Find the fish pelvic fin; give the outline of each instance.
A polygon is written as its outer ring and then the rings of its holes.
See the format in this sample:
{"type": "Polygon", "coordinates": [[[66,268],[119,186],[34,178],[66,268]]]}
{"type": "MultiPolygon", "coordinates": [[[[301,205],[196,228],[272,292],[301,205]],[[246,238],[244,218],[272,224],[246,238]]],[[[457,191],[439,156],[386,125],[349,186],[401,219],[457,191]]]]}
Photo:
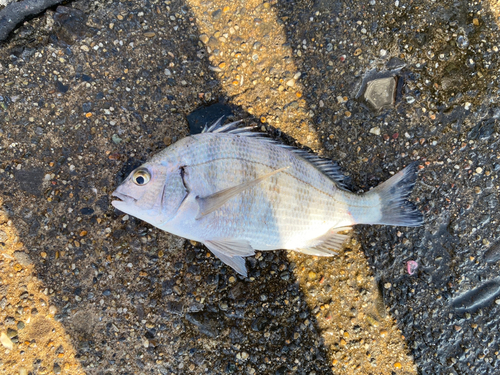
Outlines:
{"type": "Polygon", "coordinates": [[[242,276],[247,277],[247,272],[244,257],[255,255],[255,251],[247,241],[229,240],[208,240],[203,243],[208,249],[224,263],[232,268],[242,276]]]}
{"type": "Polygon", "coordinates": [[[195,220],[198,220],[210,213],[218,209],[223,205],[230,199],[248,189],[256,185],[265,179],[270,177],[285,170],[290,167],[285,167],[273,171],[263,175],[263,176],[257,178],[229,188],[220,191],[210,195],[206,197],[198,197],[196,198],[198,202],[200,209],[198,214],[195,220]]]}
{"type": "Polygon", "coordinates": [[[420,226],[424,223],[423,215],[417,210],[414,204],[407,200],[412,191],[416,181],[418,166],[418,162],[413,162],[404,169],[383,183],[369,191],[363,196],[372,201],[378,199],[379,204],[377,206],[378,211],[377,219],[372,222],[360,222],[363,224],[376,224],[413,227],[420,226]]]}
{"type": "Polygon", "coordinates": [[[330,257],[336,255],[338,251],[342,250],[346,242],[350,239],[352,227],[340,227],[331,229],[325,234],[315,239],[311,240],[311,245],[310,247],[294,249],[296,251],[309,255],[330,257]]]}

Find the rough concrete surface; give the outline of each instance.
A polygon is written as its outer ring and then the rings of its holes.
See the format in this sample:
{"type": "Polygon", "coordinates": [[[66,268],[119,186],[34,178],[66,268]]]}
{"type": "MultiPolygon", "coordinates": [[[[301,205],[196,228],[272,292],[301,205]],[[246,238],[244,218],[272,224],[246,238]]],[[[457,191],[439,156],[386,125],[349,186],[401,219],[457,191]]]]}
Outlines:
{"type": "Polygon", "coordinates": [[[500,365],[498,334],[500,310],[498,199],[500,162],[499,158],[498,3],[455,1],[233,1],[75,1],[24,22],[0,48],[0,372],[14,374],[495,374],[500,365]],[[248,260],[249,278],[242,278],[221,263],[204,246],[164,233],[111,207],[109,195],[129,172],[152,155],[198,128],[200,119],[231,111],[230,119],[244,119],[283,143],[306,148],[339,162],[353,191],[367,191],[413,161],[419,161],[420,173],[412,199],[426,217],[421,228],[358,226],[352,241],[337,258],[324,259],[279,251],[261,252],[248,260]]]}

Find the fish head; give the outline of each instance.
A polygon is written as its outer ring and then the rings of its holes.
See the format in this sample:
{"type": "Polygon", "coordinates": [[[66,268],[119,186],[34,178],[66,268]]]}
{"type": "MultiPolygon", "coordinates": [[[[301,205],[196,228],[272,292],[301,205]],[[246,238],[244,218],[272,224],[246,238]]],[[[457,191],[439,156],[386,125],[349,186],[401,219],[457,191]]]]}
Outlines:
{"type": "Polygon", "coordinates": [[[182,177],[182,169],[171,165],[159,163],[146,163],[141,166],[130,173],[130,174],[124,181],[111,195],[120,199],[111,202],[114,207],[123,212],[143,220],[157,227],[161,227],[174,217],[180,205],[187,194],[182,177]]]}

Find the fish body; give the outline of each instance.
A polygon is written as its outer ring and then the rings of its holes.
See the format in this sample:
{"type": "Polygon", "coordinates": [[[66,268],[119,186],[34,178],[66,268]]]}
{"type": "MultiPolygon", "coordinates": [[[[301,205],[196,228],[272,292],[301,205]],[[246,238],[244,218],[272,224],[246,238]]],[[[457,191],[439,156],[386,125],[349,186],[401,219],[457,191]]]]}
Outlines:
{"type": "Polygon", "coordinates": [[[371,191],[361,195],[355,194],[342,187],[342,175],[337,167],[329,161],[297,149],[279,144],[245,128],[237,128],[235,122],[221,128],[219,121],[203,133],[186,137],[156,155],[149,161],[131,173],[112,195],[122,199],[111,202],[116,208],[173,234],[204,243],[214,254],[241,274],[246,276],[244,257],[253,255],[256,250],[288,249],[319,256],[332,256],[348,238],[344,232],[356,224],[379,224],[417,226],[422,224],[422,216],[407,199],[415,183],[416,165],[411,165],[371,191]]]}

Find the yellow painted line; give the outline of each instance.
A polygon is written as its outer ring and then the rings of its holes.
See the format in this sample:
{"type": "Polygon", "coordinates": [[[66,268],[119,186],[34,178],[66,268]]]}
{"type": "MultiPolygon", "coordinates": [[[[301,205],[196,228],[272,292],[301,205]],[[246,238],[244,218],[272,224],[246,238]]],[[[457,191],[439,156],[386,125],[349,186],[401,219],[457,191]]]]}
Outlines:
{"type": "MultiPolygon", "coordinates": [[[[81,375],[85,374],[75,356],[75,352],[70,339],[61,323],[57,322],[54,317],[57,312],[57,308],[51,304],[50,292],[36,276],[36,272],[34,264],[28,260],[29,255],[20,240],[17,231],[5,212],[0,211],[0,234],[4,243],[0,247],[0,304],[6,306],[0,312],[0,322],[4,323],[0,328],[0,334],[2,338],[0,346],[0,373],[25,375],[29,373],[44,374],[51,374],[60,369],[60,374],[81,375]],[[11,339],[4,338],[13,335],[13,331],[17,331],[17,341],[14,335],[11,339]],[[5,324],[7,318],[9,324],[5,324]]],[[[3,203],[0,199],[0,208],[3,203]]]]}
{"type": "MultiPolygon", "coordinates": [[[[256,0],[229,3],[214,20],[212,5],[200,0],[187,0],[189,5],[196,18],[200,36],[200,46],[207,48],[210,63],[225,92],[231,101],[259,119],[262,123],[276,128],[316,151],[321,151],[321,144],[310,120],[311,116],[308,104],[302,97],[303,89],[297,68],[292,58],[294,52],[287,45],[285,30],[279,22],[277,12],[269,3],[256,0]],[[275,113],[277,108],[283,112],[280,116],[275,113]]],[[[416,368],[409,354],[403,337],[394,320],[386,311],[366,260],[358,243],[354,239],[349,250],[331,258],[318,258],[290,252],[288,256],[290,261],[297,264],[295,274],[315,319],[314,323],[320,328],[324,346],[327,350],[333,373],[338,374],[389,374],[393,371],[398,374],[416,374],[416,368]]]]}

